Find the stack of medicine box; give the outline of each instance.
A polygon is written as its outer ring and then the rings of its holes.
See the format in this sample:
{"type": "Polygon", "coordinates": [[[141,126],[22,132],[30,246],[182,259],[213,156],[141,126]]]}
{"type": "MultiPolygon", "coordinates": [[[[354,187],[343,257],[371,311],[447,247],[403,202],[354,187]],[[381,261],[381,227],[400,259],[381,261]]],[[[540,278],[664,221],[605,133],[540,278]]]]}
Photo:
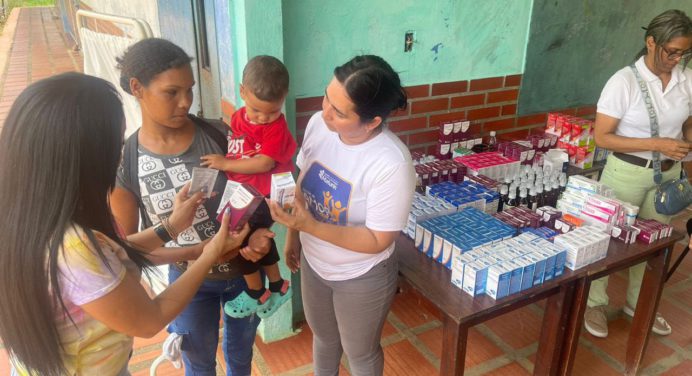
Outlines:
{"type": "Polygon", "coordinates": [[[466,181],[459,183],[446,182],[426,187],[426,194],[429,196],[437,197],[455,206],[459,210],[465,207],[474,207],[489,214],[496,213],[500,196],[497,192],[490,189],[480,184],[470,181],[466,181]]]}
{"type": "Polygon", "coordinates": [[[572,215],[584,220],[585,223],[596,227],[605,233],[611,234],[614,227],[625,228],[626,213],[639,211],[632,205],[615,198],[612,189],[599,182],[578,175],[574,175],[569,177],[566,189],[562,194],[556,205],[557,209],[564,213],[572,215]]]}
{"type": "Polygon", "coordinates": [[[418,222],[416,227],[414,243],[418,250],[450,269],[454,257],[485,245],[511,238],[516,233],[514,229],[489,215],[473,207],[467,207],[451,215],[441,216],[418,222]]]}
{"type": "Polygon", "coordinates": [[[407,225],[403,232],[410,238],[414,238],[417,223],[434,217],[451,214],[457,211],[457,209],[454,205],[436,197],[423,195],[417,192],[414,192],[411,209],[408,219],[407,225]]]}
{"type": "Polygon", "coordinates": [[[610,239],[610,235],[604,233],[598,228],[594,226],[582,226],[568,233],[555,237],[554,244],[566,250],[566,259],[565,266],[571,270],[575,270],[602,259],[606,257],[610,239]]]}
{"type": "Polygon", "coordinates": [[[526,232],[516,237],[479,248],[455,257],[453,261],[451,282],[465,292],[472,296],[486,294],[495,300],[527,289],[563,275],[566,253],[564,249],[534,234],[526,232]]]}
{"type": "Polygon", "coordinates": [[[484,175],[496,180],[502,179],[506,176],[516,176],[520,170],[520,160],[513,160],[502,155],[498,152],[484,152],[475,154],[458,157],[454,159],[467,167],[467,175],[484,175]]]}

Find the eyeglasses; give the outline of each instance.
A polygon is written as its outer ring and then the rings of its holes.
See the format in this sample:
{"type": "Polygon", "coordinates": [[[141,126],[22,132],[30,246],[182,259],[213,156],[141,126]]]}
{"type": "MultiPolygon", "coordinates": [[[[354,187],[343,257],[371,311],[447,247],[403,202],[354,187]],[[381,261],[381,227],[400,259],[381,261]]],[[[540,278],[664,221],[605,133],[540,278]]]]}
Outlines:
{"type": "Polygon", "coordinates": [[[662,46],[660,46],[663,51],[667,54],[667,58],[670,60],[675,60],[679,58],[683,60],[689,59],[692,55],[692,50],[683,50],[685,51],[677,50],[670,51],[666,47],[662,46]]]}

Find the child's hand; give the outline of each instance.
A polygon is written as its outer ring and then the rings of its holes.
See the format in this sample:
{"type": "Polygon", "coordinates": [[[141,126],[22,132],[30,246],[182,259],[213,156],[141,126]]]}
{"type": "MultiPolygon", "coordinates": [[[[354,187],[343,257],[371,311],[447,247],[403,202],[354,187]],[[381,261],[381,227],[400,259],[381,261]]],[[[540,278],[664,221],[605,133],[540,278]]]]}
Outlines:
{"type": "Polygon", "coordinates": [[[208,154],[210,155],[205,155],[200,158],[203,161],[199,164],[204,167],[211,168],[223,171],[226,171],[226,165],[227,161],[225,157],[221,155],[215,154],[208,154]]]}

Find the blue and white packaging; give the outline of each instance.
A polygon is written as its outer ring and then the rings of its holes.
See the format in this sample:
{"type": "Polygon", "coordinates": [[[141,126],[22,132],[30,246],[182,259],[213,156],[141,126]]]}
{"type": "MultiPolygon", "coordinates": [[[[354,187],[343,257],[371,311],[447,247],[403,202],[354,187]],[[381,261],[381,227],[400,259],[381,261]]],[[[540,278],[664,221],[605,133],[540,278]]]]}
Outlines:
{"type": "Polygon", "coordinates": [[[521,289],[522,291],[533,287],[534,278],[535,270],[535,263],[529,258],[524,255],[517,259],[517,262],[523,266],[522,278],[521,283],[521,289]]]}
{"type": "Polygon", "coordinates": [[[506,260],[502,265],[506,267],[511,270],[511,274],[509,294],[513,294],[518,293],[521,289],[521,282],[523,270],[523,265],[519,263],[514,260],[506,260]]]}
{"type": "Polygon", "coordinates": [[[453,245],[452,241],[448,239],[443,239],[442,253],[437,261],[446,267],[446,268],[451,269],[451,265],[453,252],[453,245]]]}
{"type": "Polygon", "coordinates": [[[524,255],[535,264],[533,283],[533,286],[539,285],[543,283],[544,276],[545,270],[545,259],[541,253],[534,252],[524,255]]]}
{"type": "Polygon", "coordinates": [[[540,251],[545,261],[544,282],[554,279],[555,265],[556,257],[553,253],[546,250],[540,251]]]}
{"type": "Polygon", "coordinates": [[[481,258],[466,266],[464,269],[463,285],[462,290],[474,297],[484,294],[486,286],[488,269],[491,265],[486,259],[481,258]]]}
{"type": "Polygon", "coordinates": [[[489,267],[486,286],[486,294],[495,299],[500,299],[508,295],[511,276],[511,271],[506,268],[501,264],[496,264],[489,267]]]}
{"type": "Polygon", "coordinates": [[[566,250],[560,248],[552,245],[551,249],[555,257],[554,276],[556,278],[562,275],[564,271],[564,269],[566,262],[566,250]]]}

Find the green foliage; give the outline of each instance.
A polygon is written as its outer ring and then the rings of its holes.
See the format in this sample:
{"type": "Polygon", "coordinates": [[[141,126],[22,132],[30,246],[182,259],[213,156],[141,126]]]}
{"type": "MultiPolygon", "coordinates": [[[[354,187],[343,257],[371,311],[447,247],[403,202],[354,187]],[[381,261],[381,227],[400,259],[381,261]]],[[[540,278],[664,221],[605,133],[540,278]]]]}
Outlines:
{"type": "Polygon", "coordinates": [[[45,6],[55,6],[55,0],[9,0],[8,2],[9,8],[18,7],[24,7],[45,6]]]}

